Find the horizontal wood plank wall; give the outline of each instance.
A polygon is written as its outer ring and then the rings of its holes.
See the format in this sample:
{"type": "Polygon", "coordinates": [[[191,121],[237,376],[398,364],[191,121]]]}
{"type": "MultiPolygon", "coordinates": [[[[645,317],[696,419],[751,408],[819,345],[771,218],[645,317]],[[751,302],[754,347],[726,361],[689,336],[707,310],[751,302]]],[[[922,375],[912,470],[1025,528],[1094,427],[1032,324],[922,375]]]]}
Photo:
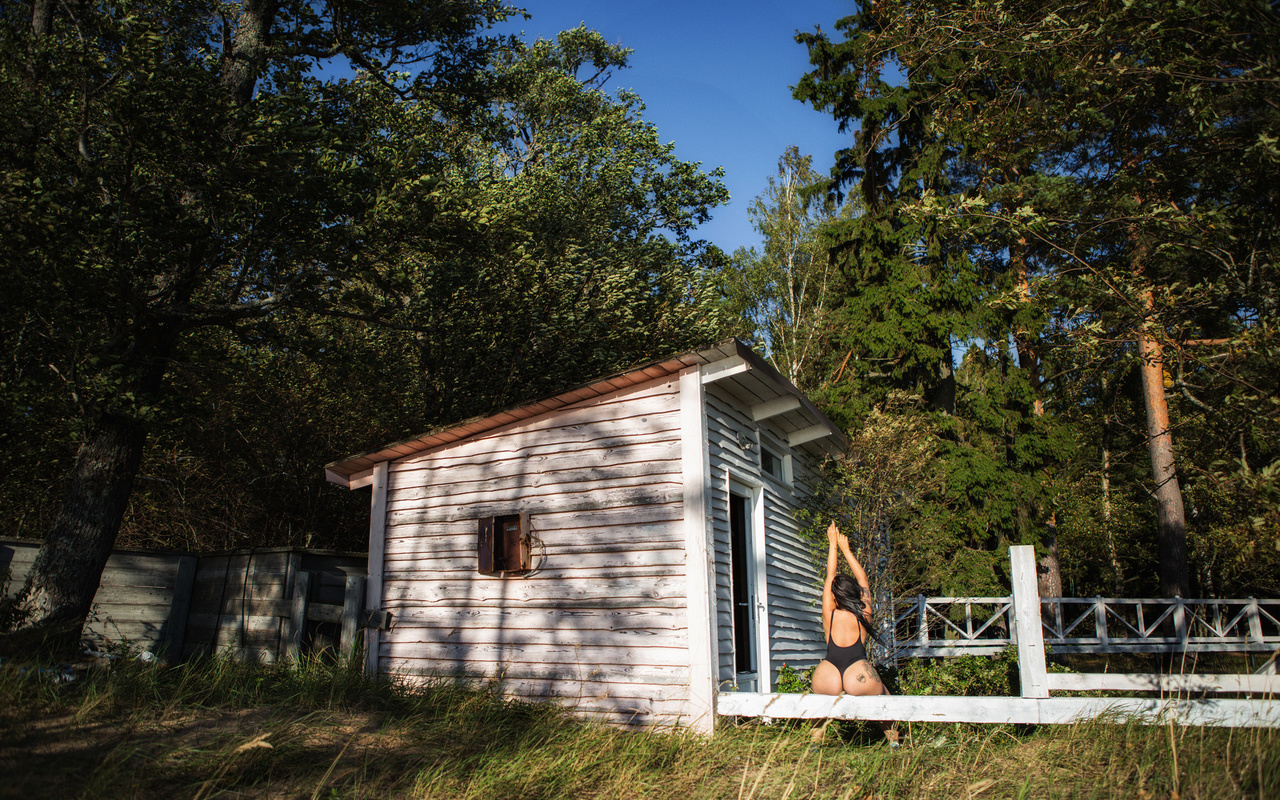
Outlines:
{"type": "MultiPolygon", "coordinates": [[[[777,670],[784,663],[799,671],[817,664],[825,655],[821,616],[821,575],[813,558],[812,546],[800,534],[801,525],[794,512],[809,501],[818,477],[819,457],[803,448],[791,450],[793,475],[791,492],[781,492],[768,521],[768,564],[770,645],[773,664],[777,670]]],[[[770,491],[771,484],[766,484],[766,494],[770,491]]]]}
{"type": "MultiPolygon", "coordinates": [[[[173,599],[179,563],[184,556],[180,553],[116,551],[109,558],[82,634],[93,646],[101,648],[124,644],[154,652],[163,651],[171,636],[169,614],[173,599]]],[[[12,596],[21,589],[39,548],[39,541],[0,540],[0,573],[8,570],[8,582],[4,588],[6,596],[12,596]]]]}
{"type": "MultiPolygon", "coordinates": [[[[367,572],[362,555],[311,552],[286,548],[198,556],[186,614],[182,621],[170,621],[180,561],[194,557],[179,553],[116,550],[109,558],[82,636],[98,647],[121,644],[160,653],[176,635],[175,625],[181,625],[182,657],[198,656],[218,652],[232,652],[256,659],[272,661],[280,657],[284,620],[288,617],[292,583],[291,564],[312,574],[309,602],[342,606],[347,575],[362,576],[367,572]]],[[[0,539],[0,575],[7,569],[10,579],[4,590],[10,596],[20,589],[40,546],[37,541],[0,539]]],[[[309,620],[304,639],[313,648],[338,643],[338,624],[309,620]]]]}
{"type": "Polygon", "coordinates": [[[392,463],[389,475],[388,522],[384,568],[385,606],[396,622],[380,641],[381,664],[401,675],[466,675],[500,680],[504,692],[529,699],[557,698],[583,714],[610,721],[647,724],[677,722],[687,700],[688,664],[678,386],[675,378],[665,378],[527,420],[473,439],[392,463]],[[529,511],[536,571],[526,576],[490,576],[477,573],[476,535],[478,518],[529,511]]]}
{"type": "Polygon", "coordinates": [[[724,481],[725,472],[763,484],[766,537],[767,600],[772,683],[784,662],[799,671],[818,662],[824,654],[816,574],[807,545],[799,539],[799,525],[793,513],[811,494],[814,457],[804,448],[789,449],[769,431],[768,423],[752,423],[746,408],[716,383],[708,387],[708,434],[713,483],[711,492],[716,558],[716,586],[718,630],[719,677],[723,691],[735,681],[733,624],[730,573],[728,493],[724,481]],[[761,471],[757,445],[745,451],[738,442],[739,431],[754,442],[757,426],[771,452],[792,457],[793,482],[789,485],[761,471]]]}

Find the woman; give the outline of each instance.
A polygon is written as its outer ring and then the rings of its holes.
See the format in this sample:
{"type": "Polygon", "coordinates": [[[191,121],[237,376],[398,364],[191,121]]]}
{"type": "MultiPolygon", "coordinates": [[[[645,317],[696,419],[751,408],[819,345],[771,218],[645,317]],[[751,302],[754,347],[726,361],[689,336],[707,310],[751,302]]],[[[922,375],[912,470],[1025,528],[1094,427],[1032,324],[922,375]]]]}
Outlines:
{"type": "MultiPolygon", "coordinates": [[[[857,696],[889,694],[875,670],[867,659],[866,644],[871,628],[869,605],[871,596],[866,572],[850,550],[847,537],[841,533],[833,520],[827,531],[829,543],[826,575],[822,599],[823,628],[827,644],[827,655],[817,666],[812,677],[812,688],[815,693],[830,695],[848,694],[857,696]],[[854,577],[837,573],[837,547],[842,553],[854,577]]],[[[889,724],[880,724],[891,744],[897,744],[897,731],[889,724]]],[[[819,741],[829,721],[820,728],[815,730],[814,739],[819,741]]]]}

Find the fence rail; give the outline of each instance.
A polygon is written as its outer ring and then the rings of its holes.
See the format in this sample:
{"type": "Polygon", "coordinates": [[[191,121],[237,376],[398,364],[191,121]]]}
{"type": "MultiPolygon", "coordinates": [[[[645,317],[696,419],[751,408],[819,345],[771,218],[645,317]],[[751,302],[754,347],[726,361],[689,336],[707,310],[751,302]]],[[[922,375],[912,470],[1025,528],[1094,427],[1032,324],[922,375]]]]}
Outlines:
{"type": "Polygon", "coordinates": [[[1096,718],[1166,724],[1280,728],[1280,675],[1274,674],[1274,654],[1259,674],[1182,674],[1048,673],[1046,647],[1079,652],[1232,650],[1250,652],[1280,648],[1280,600],[1212,600],[1084,598],[1038,598],[1034,550],[1029,546],[1010,547],[1010,572],[1013,591],[1010,597],[935,598],[919,597],[899,604],[893,617],[895,655],[937,656],[998,651],[1012,644],[1016,647],[1020,697],[868,696],[727,692],[717,695],[715,710],[718,715],[778,718],[825,718],[951,722],[1061,724],[1096,718]],[[1138,698],[1050,696],[1055,692],[1135,692],[1158,695],[1138,698]],[[1250,700],[1209,695],[1250,694],[1250,700]]]}
{"type": "MultiPolygon", "coordinates": [[[[1039,599],[1044,642],[1054,653],[1177,653],[1218,652],[1269,653],[1280,647],[1280,599],[1086,598],[1050,597],[1039,599]]],[[[991,654],[1016,644],[1012,597],[920,597],[895,602],[890,649],[892,658],[991,654]]]]}

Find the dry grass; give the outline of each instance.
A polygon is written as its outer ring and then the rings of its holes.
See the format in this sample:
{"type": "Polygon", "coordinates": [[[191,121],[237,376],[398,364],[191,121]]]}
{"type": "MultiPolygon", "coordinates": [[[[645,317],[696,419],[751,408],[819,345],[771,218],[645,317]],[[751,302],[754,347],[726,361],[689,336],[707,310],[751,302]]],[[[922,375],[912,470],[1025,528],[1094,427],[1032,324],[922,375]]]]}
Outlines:
{"type": "Polygon", "coordinates": [[[212,662],[167,670],[132,665],[66,683],[53,680],[56,674],[0,668],[0,797],[172,797],[565,798],[859,798],[1263,798],[1280,796],[1280,731],[1192,729],[1099,723],[1031,730],[1005,726],[904,726],[904,747],[891,750],[871,731],[850,724],[820,747],[810,749],[805,726],[727,724],[711,740],[680,732],[622,731],[580,722],[553,707],[509,702],[493,691],[442,683],[416,688],[366,680],[354,672],[313,663],[294,670],[212,662]]]}

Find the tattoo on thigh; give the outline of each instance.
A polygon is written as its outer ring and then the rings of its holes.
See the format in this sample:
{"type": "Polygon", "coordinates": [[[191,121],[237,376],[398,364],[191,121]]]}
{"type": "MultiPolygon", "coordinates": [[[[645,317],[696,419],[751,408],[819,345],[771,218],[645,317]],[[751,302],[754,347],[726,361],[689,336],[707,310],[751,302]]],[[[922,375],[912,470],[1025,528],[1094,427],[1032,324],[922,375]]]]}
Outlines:
{"type": "Polygon", "coordinates": [[[856,679],[861,683],[865,683],[866,679],[866,675],[861,673],[856,675],[856,679]]]}

